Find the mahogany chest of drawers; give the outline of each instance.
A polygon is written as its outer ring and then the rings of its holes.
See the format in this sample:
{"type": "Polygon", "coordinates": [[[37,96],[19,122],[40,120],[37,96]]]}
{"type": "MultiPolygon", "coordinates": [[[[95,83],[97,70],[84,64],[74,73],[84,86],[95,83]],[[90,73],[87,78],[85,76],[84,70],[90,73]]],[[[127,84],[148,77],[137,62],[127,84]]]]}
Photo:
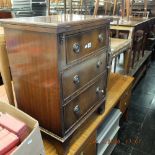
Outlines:
{"type": "Polygon", "coordinates": [[[100,16],[67,15],[55,15],[57,16],[34,17],[11,19],[1,21],[5,29],[6,43],[11,71],[14,83],[15,93],[18,105],[20,109],[37,119],[43,130],[48,134],[61,141],[65,141],[89,116],[101,106],[103,106],[105,102],[107,82],[108,70],[109,29],[110,19],[100,16]]]}

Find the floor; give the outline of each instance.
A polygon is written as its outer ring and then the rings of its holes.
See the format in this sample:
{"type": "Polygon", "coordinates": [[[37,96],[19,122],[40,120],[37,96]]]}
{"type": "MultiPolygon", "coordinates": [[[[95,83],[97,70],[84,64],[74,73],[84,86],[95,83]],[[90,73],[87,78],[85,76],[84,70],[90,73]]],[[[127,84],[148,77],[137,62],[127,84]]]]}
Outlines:
{"type": "Polygon", "coordinates": [[[120,142],[115,148],[112,154],[113,155],[155,155],[155,62],[152,62],[152,63],[150,67],[145,76],[141,80],[133,92],[129,109],[128,117],[128,121],[123,123],[119,132],[118,138],[120,142]]]}

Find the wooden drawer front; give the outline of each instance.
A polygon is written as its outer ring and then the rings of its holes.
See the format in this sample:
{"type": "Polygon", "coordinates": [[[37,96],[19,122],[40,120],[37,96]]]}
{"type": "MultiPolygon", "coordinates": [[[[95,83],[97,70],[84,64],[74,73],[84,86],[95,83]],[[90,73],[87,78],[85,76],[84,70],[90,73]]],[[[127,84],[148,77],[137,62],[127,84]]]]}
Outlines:
{"type": "Polygon", "coordinates": [[[91,59],[87,61],[85,61],[63,72],[65,73],[62,76],[63,80],[63,95],[64,99],[66,98],[73,93],[83,86],[98,75],[104,71],[105,71],[107,62],[106,59],[106,53],[101,54],[103,55],[95,56],[91,59]]]}
{"type": "Polygon", "coordinates": [[[119,108],[123,114],[125,112],[129,104],[131,95],[131,89],[130,89],[126,91],[123,95],[120,101],[119,108]]]}
{"type": "Polygon", "coordinates": [[[79,33],[72,35],[70,35],[66,36],[66,41],[65,48],[66,46],[67,63],[70,63],[75,60],[85,56],[92,52],[95,52],[95,50],[98,50],[106,46],[106,28],[104,27],[96,29],[95,29],[79,33]]]}
{"type": "Polygon", "coordinates": [[[106,78],[108,77],[104,76],[104,77],[102,76],[99,80],[83,92],[69,103],[64,107],[64,115],[65,131],[66,131],[83,116],[87,113],[90,108],[94,106],[105,97],[106,82],[106,78]]]}
{"type": "Polygon", "coordinates": [[[90,137],[88,139],[82,146],[78,151],[78,152],[75,153],[75,155],[96,155],[96,132],[95,132],[93,133],[92,133],[90,137]]]}

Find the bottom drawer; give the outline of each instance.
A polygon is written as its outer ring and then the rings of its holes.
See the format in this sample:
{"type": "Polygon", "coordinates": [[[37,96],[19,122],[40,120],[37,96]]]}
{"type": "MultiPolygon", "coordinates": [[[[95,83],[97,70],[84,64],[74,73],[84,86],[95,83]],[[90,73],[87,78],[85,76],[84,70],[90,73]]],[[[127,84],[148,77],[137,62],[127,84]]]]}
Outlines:
{"type": "Polygon", "coordinates": [[[75,123],[84,117],[89,111],[91,109],[97,105],[100,104],[101,101],[104,100],[106,88],[106,83],[107,79],[106,75],[100,77],[97,82],[96,82],[91,86],[74,99],[70,102],[64,107],[64,119],[65,131],[67,132],[68,129],[72,127],[75,123]]]}

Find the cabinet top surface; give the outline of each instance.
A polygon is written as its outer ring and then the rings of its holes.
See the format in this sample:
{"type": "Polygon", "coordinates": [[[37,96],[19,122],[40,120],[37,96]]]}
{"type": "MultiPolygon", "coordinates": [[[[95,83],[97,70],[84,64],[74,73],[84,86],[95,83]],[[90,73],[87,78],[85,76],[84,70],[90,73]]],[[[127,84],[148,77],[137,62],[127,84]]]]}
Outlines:
{"type": "Polygon", "coordinates": [[[82,15],[68,14],[65,14],[61,15],[56,15],[46,16],[32,17],[16,18],[6,19],[0,20],[0,21],[4,26],[5,28],[5,24],[12,24],[31,25],[36,25],[53,27],[57,27],[67,25],[79,25],[81,24],[93,22],[100,21],[104,22],[108,20],[110,21],[110,18],[104,17],[105,16],[100,16],[82,15]]]}

